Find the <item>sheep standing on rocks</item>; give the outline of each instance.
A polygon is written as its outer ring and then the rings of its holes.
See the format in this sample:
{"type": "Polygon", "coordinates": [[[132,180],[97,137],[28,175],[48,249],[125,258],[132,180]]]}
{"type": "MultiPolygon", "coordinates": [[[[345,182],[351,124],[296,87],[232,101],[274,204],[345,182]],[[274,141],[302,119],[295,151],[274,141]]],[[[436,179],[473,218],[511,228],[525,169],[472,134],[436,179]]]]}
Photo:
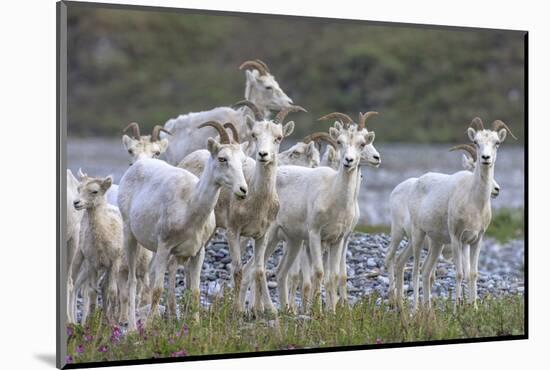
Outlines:
{"type": "MultiPolygon", "coordinates": [[[[498,120],[493,122],[492,129],[485,129],[480,118],[475,117],[467,131],[468,137],[476,146],[476,165],[473,172],[461,171],[451,175],[436,173],[429,173],[420,177],[412,187],[408,201],[408,206],[411,228],[411,246],[413,254],[413,277],[414,295],[413,309],[418,308],[420,255],[422,244],[426,236],[431,240],[430,250],[423,268],[423,280],[424,302],[430,306],[430,278],[432,271],[444,245],[451,244],[453,259],[456,269],[455,307],[461,302],[462,290],[462,281],[465,275],[468,277],[469,291],[468,301],[476,306],[477,292],[478,260],[484,234],[491,221],[491,193],[493,188],[494,170],[498,147],[506,138],[508,132],[513,136],[506,124],[498,120]]],[[[396,276],[398,302],[400,305],[403,292],[403,270],[408,257],[404,253],[397,259],[396,276]]]]}
{"type": "MultiPolygon", "coordinates": [[[[74,209],[84,212],[81,223],[79,253],[75,256],[83,259],[80,270],[77,276],[71,296],[71,309],[74,309],[76,302],[76,295],[86,282],[91,289],[88,291],[90,304],[94,307],[97,299],[96,291],[99,285],[102,296],[102,303],[104,312],[108,320],[113,324],[116,320],[115,315],[118,300],[117,293],[117,278],[121,261],[123,236],[122,231],[122,220],[119,210],[107,202],[105,195],[112,183],[112,177],[100,178],[90,177],[79,171],[80,183],[78,187],[78,196],[73,202],[74,209]]],[[[87,318],[83,314],[82,323],[87,318]]],[[[88,309],[83,312],[89,313],[88,309]]]]}

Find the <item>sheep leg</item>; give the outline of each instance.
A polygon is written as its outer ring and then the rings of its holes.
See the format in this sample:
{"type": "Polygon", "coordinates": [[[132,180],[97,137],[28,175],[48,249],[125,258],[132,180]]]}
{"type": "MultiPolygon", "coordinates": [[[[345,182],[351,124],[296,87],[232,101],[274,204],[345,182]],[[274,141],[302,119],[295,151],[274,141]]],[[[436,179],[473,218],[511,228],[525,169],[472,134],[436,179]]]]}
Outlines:
{"type": "Polygon", "coordinates": [[[453,235],[451,235],[451,244],[452,248],[453,260],[455,264],[456,271],[455,296],[455,306],[454,308],[456,312],[457,306],[461,303],[462,293],[463,267],[462,248],[462,244],[460,240],[453,235]]]}
{"type": "Polygon", "coordinates": [[[240,239],[240,233],[233,230],[228,229],[226,234],[229,246],[229,250],[231,258],[231,268],[233,279],[235,295],[236,293],[237,295],[240,290],[242,279],[242,263],[240,239]]]}
{"type": "Polygon", "coordinates": [[[289,271],[289,281],[290,279],[289,288],[289,308],[292,313],[296,313],[296,295],[298,287],[300,280],[302,260],[304,259],[303,252],[304,254],[303,245],[302,245],[296,259],[292,265],[289,271]]]}
{"type": "MultiPolygon", "coordinates": [[[[79,270],[78,274],[74,283],[73,289],[71,293],[71,310],[74,316],[73,317],[75,324],[76,322],[76,309],[77,307],[76,302],[77,296],[84,284],[89,278],[89,274],[88,270],[85,265],[84,268],[79,270]]],[[[83,305],[82,323],[84,323],[84,318],[85,305],[83,305]]],[[[84,289],[82,293],[84,299],[84,289]]]]}
{"type": "Polygon", "coordinates": [[[309,251],[309,247],[305,241],[303,245],[302,256],[303,258],[301,262],[301,270],[302,286],[301,290],[302,306],[302,312],[306,314],[309,310],[309,303],[311,299],[312,278],[311,263],[311,259],[309,251]]]}
{"type": "Polygon", "coordinates": [[[255,299],[257,312],[264,308],[268,310],[271,314],[276,311],[271,300],[267,283],[265,267],[265,254],[267,246],[267,241],[265,236],[255,239],[254,248],[254,253],[253,255],[255,267],[255,299]],[[259,305],[261,301],[262,306],[259,305]]]}
{"type": "MultiPolygon", "coordinates": [[[[168,285],[167,308],[167,316],[170,318],[175,318],[177,314],[176,299],[176,281],[178,266],[178,262],[175,256],[171,256],[169,260],[168,267],[168,285]]],[[[186,273],[186,288],[189,289],[190,282],[187,278],[188,274],[186,273]]]]}
{"type": "Polygon", "coordinates": [[[140,307],[146,306],[146,305],[150,304],[151,300],[150,278],[149,274],[147,273],[146,272],[142,278],[141,286],[140,299],[140,304],[139,302],[140,307]]]}
{"type": "Polygon", "coordinates": [[[347,258],[347,254],[349,238],[349,234],[345,239],[344,246],[342,249],[340,260],[338,283],[339,301],[346,307],[348,302],[347,291],[347,266],[346,262],[347,258]]]}
{"type": "Polygon", "coordinates": [[[67,263],[68,261],[66,273],[67,278],[66,297],[66,305],[67,323],[75,323],[74,309],[71,308],[71,297],[73,289],[73,278],[72,269],[74,257],[76,253],[78,246],[78,242],[79,238],[78,234],[67,241],[67,263]]]}
{"type": "Polygon", "coordinates": [[[67,293],[68,297],[67,308],[67,321],[70,323],[76,323],[76,305],[77,291],[75,290],[74,281],[80,271],[82,265],[83,259],[83,255],[79,249],[77,249],[74,254],[68,272],[68,284],[67,293]]]}
{"type": "Polygon", "coordinates": [[[205,256],[205,249],[203,246],[197,255],[190,258],[186,265],[189,271],[189,289],[191,290],[192,298],[193,310],[192,308],[193,316],[193,320],[199,321],[200,317],[199,313],[200,311],[200,275],[203,263],[205,256]]]}
{"type": "MultiPolygon", "coordinates": [[[[152,266],[154,273],[154,281],[152,282],[153,288],[152,292],[151,309],[148,316],[148,320],[150,323],[156,314],[157,314],[158,308],[164,288],[163,287],[165,272],[171,255],[170,251],[170,247],[162,242],[159,242],[156,253],[156,257],[152,266]]],[[[135,264],[134,266],[134,286],[133,288],[134,292],[130,291],[130,300],[135,304],[135,264]]]]}
{"type": "MultiPolygon", "coordinates": [[[[137,331],[136,314],[136,287],[137,283],[136,278],[137,250],[137,242],[128,225],[124,223],[124,249],[126,253],[128,265],[128,287],[129,305],[128,314],[129,318],[128,327],[129,331],[137,331]]],[[[157,261],[156,255],[153,261],[157,261]]]]}
{"type": "Polygon", "coordinates": [[[128,321],[128,305],[129,301],[128,290],[128,273],[119,273],[118,285],[119,303],[119,317],[118,321],[122,324],[128,321]]]}
{"type": "Polygon", "coordinates": [[[425,236],[425,233],[416,228],[412,230],[411,240],[411,244],[413,255],[413,266],[412,279],[414,291],[413,292],[413,311],[417,311],[419,300],[419,283],[420,261],[420,257],[425,236]]]}
{"type": "Polygon", "coordinates": [[[468,294],[470,294],[470,287],[469,283],[471,279],[469,279],[471,269],[470,264],[470,245],[468,244],[463,244],[462,255],[462,257],[463,279],[467,281],[468,287],[468,294]]]}
{"type": "Polygon", "coordinates": [[[323,263],[322,248],[320,233],[312,231],[310,231],[309,236],[309,246],[310,250],[313,273],[312,286],[313,286],[312,293],[312,300],[315,305],[321,306],[321,285],[324,275],[323,263]]]}
{"type": "Polygon", "coordinates": [[[344,247],[344,238],[337,243],[333,245],[329,245],[328,253],[327,288],[327,309],[334,313],[336,310],[336,305],[338,300],[337,295],[337,287],[338,285],[340,260],[342,255],[342,250],[344,247]]]}
{"type": "Polygon", "coordinates": [[[296,258],[300,250],[302,244],[302,240],[298,240],[289,239],[287,242],[283,257],[280,263],[277,273],[277,278],[279,297],[281,307],[280,307],[283,312],[289,309],[288,300],[288,288],[287,284],[288,280],[288,273],[292,265],[292,264],[296,262],[296,258]]]}
{"type": "Polygon", "coordinates": [[[397,227],[394,223],[392,223],[391,234],[391,239],[387,254],[385,260],[385,266],[388,274],[389,282],[389,289],[388,289],[390,304],[397,302],[398,298],[401,299],[401,296],[398,295],[396,291],[396,285],[395,281],[396,277],[395,272],[396,263],[395,258],[399,245],[405,234],[403,229],[401,227],[397,227]]]}
{"type": "Polygon", "coordinates": [[[482,236],[480,236],[478,240],[474,243],[471,246],[470,262],[471,266],[470,276],[468,277],[469,281],[469,303],[473,304],[474,308],[478,309],[477,308],[477,288],[478,270],[479,256],[482,244],[482,236]]]}
{"type": "Polygon", "coordinates": [[[434,274],[437,260],[439,257],[443,248],[443,245],[434,243],[431,238],[428,238],[429,251],[425,261],[422,267],[423,298],[423,302],[427,308],[431,308],[431,299],[432,277],[434,274]]]}
{"type": "Polygon", "coordinates": [[[397,257],[397,260],[395,266],[395,271],[396,301],[399,308],[402,308],[403,301],[404,295],[403,289],[404,283],[404,269],[407,262],[412,255],[412,248],[409,242],[406,246],[397,257]]]}

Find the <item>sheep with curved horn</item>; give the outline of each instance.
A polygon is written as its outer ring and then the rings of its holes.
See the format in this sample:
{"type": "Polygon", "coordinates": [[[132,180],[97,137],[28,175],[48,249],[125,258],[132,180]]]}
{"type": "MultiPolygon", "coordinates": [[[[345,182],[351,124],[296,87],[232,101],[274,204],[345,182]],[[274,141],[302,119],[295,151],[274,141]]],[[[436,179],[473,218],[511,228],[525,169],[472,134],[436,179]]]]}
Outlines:
{"type": "MultiPolygon", "coordinates": [[[[231,257],[231,268],[236,295],[239,293],[242,277],[242,270],[241,255],[244,238],[254,238],[254,255],[263,255],[262,251],[265,247],[265,233],[277,213],[279,200],[275,188],[279,146],[283,139],[291,134],[294,128],[294,121],[289,121],[285,125],[274,120],[257,121],[251,124],[252,138],[255,151],[255,159],[247,158],[244,167],[245,176],[249,185],[249,191],[246,200],[239,199],[226,191],[222,191],[215,210],[216,218],[216,226],[225,229],[231,257]]],[[[202,170],[205,155],[203,149],[189,154],[178,166],[199,174],[202,170]]],[[[283,120],[290,111],[303,111],[301,107],[294,107],[277,116],[279,120],[283,120]]],[[[265,295],[267,286],[257,285],[257,294],[265,295]]],[[[242,309],[237,302],[237,309],[242,309]]]]}
{"type": "MultiPolygon", "coordinates": [[[[407,203],[411,190],[418,178],[409,178],[398,185],[392,192],[390,198],[391,226],[391,236],[390,243],[385,260],[385,264],[389,279],[389,296],[392,303],[397,302],[397,297],[395,289],[395,256],[400,243],[405,235],[410,239],[410,231],[411,229],[407,203]]],[[[466,154],[462,154],[462,166],[464,170],[473,172],[477,157],[477,153],[475,145],[471,144],[460,144],[449,149],[449,151],[463,150],[466,154]]],[[[491,198],[496,198],[500,192],[500,186],[493,178],[493,187],[491,191],[491,198]]],[[[412,254],[412,249],[408,243],[401,253],[409,259],[412,254]]],[[[451,256],[450,245],[448,244],[443,247],[443,256],[451,256]]],[[[430,279],[430,288],[435,280],[435,270],[430,279]]],[[[429,250],[429,240],[424,240],[424,248],[429,250]]],[[[463,266],[466,263],[464,259],[463,266]]],[[[466,258],[464,254],[462,258],[466,258]]],[[[449,259],[449,257],[444,258],[449,259]]]]}
{"type": "MultiPolygon", "coordinates": [[[[455,306],[461,302],[462,279],[467,276],[469,286],[469,302],[476,305],[477,291],[478,260],[484,234],[491,221],[491,193],[493,188],[494,170],[498,147],[506,138],[509,129],[497,124],[498,131],[484,129],[481,118],[475,117],[467,130],[468,139],[476,145],[477,156],[473,172],[461,171],[451,175],[436,173],[428,173],[418,178],[412,186],[407,203],[411,227],[411,244],[413,259],[414,310],[418,305],[420,253],[425,236],[431,240],[430,250],[422,271],[423,277],[424,302],[430,306],[430,277],[444,245],[451,244],[454,263],[456,267],[455,306]]],[[[396,277],[398,303],[402,304],[401,300],[403,289],[403,268],[409,256],[401,253],[396,264],[396,277]]]]}
{"type": "MultiPolygon", "coordinates": [[[[189,113],[170,119],[165,123],[164,128],[172,132],[173,136],[168,138],[170,144],[164,156],[168,163],[176,165],[189,154],[200,149],[205,149],[207,138],[215,135],[214,129],[196,130],[199,124],[206,121],[233,122],[238,131],[242,142],[251,141],[249,120],[260,121],[271,116],[271,111],[279,111],[294,104],[291,98],[287,96],[267,67],[265,63],[259,60],[248,60],[241,64],[240,69],[245,70],[246,84],[244,98],[254,104],[258,112],[252,112],[250,105],[243,104],[236,107],[218,107],[206,111],[189,113]]],[[[254,147],[248,147],[248,154],[253,155],[254,147]]],[[[160,138],[166,138],[162,133],[160,138]]]]}
{"type": "Polygon", "coordinates": [[[156,254],[151,266],[152,296],[150,316],[155,314],[163,291],[164,271],[172,255],[180,265],[188,261],[186,266],[190,271],[190,286],[195,306],[199,304],[200,293],[199,289],[200,273],[204,256],[204,247],[213,234],[216,225],[214,211],[221,188],[228,188],[238,198],[246,198],[248,186],[243,173],[243,163],[246,157],[238,144],[230,143],[227,133],[219,122],[206,122],[197,126],[213,128],[218,134],[220,139],[208,138],[207,145],[210,155],[201,176],[197,177],[188,171],[175,167],[156,159],[143,159],[138,161],[126,171],[120,183],[118,201],[123,220],[124,230],[124,245],[128,257],[129,273],[129,330],[136,330],[136,251],[138,243],[156,254]]]}

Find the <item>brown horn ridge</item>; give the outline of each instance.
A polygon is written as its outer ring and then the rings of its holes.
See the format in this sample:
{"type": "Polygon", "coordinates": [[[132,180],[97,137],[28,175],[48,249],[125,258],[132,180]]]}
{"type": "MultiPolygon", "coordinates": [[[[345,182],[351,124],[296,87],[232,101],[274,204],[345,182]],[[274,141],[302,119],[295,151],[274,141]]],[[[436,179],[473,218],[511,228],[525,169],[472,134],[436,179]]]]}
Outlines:
{"type": "Polygon", "coordinates": [[[124,132],[131,128],[132,130],[132,137],[137,140],[140,140],[141,137],[138,123],[134,122],[133,122],[129,124],[128,125],[123,131],[124,132]]]}
{"type": "Polygon", "coordinates": [[[499,120],[495,120],[492,124],[492,130],[494,131],[498,131],[502,129],[506,129],[511,136],[516,140],[517,140],[517,137],[513,134],[511,130],[503,121],[499,120]]]}
{"type": "Polygon", "coordinates": [[[230,141],[228,133],[220,123],[216,121],[209,121],[199,125],[199,129],[205,127],[212,127],[217,130],[220,137],[220,144],[230,144],[230,141]]]}
{"type": "Polygon", "coordinates": [[[358,127],[360,130],[365,129],[366,125],[366,120],[371,117],[374,116],[378,115],[379,113],[375,111],[371,111],[364,113],[364,114],[360,112],[359,115],[359,120],[358,127]]]}
{"type": "Polygon", "coordinates": [[[266,69],[266,67],[263,62],[255,60],[248,60],[244,62],[239,66],[240,71],[241,70],[247,68],[255,69],[259,71],[260,75],[264,76],[268,74],[270,69],[266,69]]]}
{"type": "Polygon", "coordinates": [[[228,129],[232,132],[233,140],[236,143],[240,143],[239,134],[238,136],[238,131],[232,122],[228,122],[223,125],[224,128],[228,129]]]}
{"type": "Polygon", "coordinates": [[[470,144],[461,144],[454,146],[448,150],[451,151],[463,150],[465,151],[470,155],[474,162],[477,160],[477,151],[475,146],[470,144]]]}
{"type": "Polygon", "coordinates": [[[155,125],[152,131],[151,138],[151,142],[155,142],[159,140],[160,131],[161,132],[163,132],[169,135],[172,135],[172,133],[161,126],[159,125],[155,125]]]}
{"type": "Polygon", "coordinates": [[[485,129],[482,122],[481,118],[477,117],[475,117],[470,124],[470,127],[474,128],[477,131],[481,131],[485,129]]]}
{"type": "Polygon", "coordinates": [[[274,123],[278,124],[283,122],[287,115],[291,112],[299,112],[299,111],[303,112],[307,112],[308,111],[304,108],[300,106],[296,105],[291,105],[291,106],[284,108],[280,111],[277,114],[273,120],[274,123]]]}
{"type": "Polygon", "coordinates": [[[245,106],[249,108],[253,112],[255,120],[258,121],[263,121],[264,119],[264,115],[254,103],[248,100],[242,100],[232,105],[232,108],[238,108],[242,106],[245,106]]]}
{"type": "Polygon", "coordinates": [[[338,112],[333,112],[319,118],[318,120],[320,121],[324,121],[333,119],[337,120],[343,124],[345,128],[348,128],[351,123],[353,123],[353,119],[349,116],[346,114],[338,112]]]}
{"type": "Polygon", "coordinates": [[[311,142],[312,141],[317,142],[320,140],[322,140],[333,146],[336,150],[338,148],[338,144],[328,133],[324,132],[316,132],[306,136],[303,140],[303,142],[307,144],[311,142]]]}

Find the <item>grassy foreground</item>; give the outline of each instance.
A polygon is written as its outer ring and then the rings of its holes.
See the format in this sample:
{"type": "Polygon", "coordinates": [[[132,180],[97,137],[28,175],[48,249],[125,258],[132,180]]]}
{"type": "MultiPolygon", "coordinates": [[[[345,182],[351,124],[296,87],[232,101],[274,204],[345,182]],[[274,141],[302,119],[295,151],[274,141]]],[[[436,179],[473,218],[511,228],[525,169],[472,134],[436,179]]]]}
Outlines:
{"type": "MultiPolygon", "coordinates": [[[[376,304],[377,297],[373,295],[362,299],[350,308],[339,307],[335,315],[314,313],[310,316],[280,315],[276,317],[255,319],[235,313],[230,298],[219,298],[208,308],[202,308],[200,312],[200,322],[157,319],[147,327],[141,326],[137,333],[123,334],[120,328],[104,324],[100,312],[93,316],[84,326],[78,325],[66,327],[69,336],[67,361],[73,363],[135,359],[178,357],[211,354],[231,353],[339,346],[391,343],[448,339],[519,335],[524,334],[524,296],[508,296],[500,298],[486,298],[480,301],[477,310],[470,306],[463,306],[454,314],[451,299],[435,299],[435,310],[420,312],[411,316],[407,313],[402,315],[384,304],[376,304]]],[[[189,306],[182,302],[187,313],[183,317],[189,317],[189,306]]]]}

